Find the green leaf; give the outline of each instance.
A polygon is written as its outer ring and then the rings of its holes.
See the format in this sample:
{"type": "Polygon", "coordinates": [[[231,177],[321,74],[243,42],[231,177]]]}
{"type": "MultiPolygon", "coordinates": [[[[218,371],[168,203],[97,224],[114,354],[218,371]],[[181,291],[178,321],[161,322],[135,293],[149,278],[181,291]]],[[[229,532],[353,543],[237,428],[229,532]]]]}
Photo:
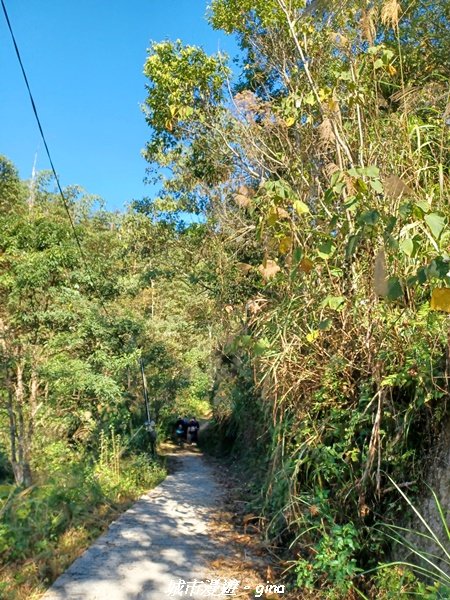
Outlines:
{"type": "Polygon", "coordinates": [[[386,226],[385,231],[386,234],[391,234],[394,229],[397,222],[397,218],[396,217],[391,215],[391,216],[388,217],[386,226]]]}
{"type": "Polygon", "coordinates": [[[255,356],[261,356],[267,352],[269,350],[271,346],[269,340],[266,338],[262,338],[255,343],[253,352],[255,356]]]}
{"type": "Polygon", "coordinates": [[[389,300],[395,300],[403,296],[403,290],[400,281],[398,277],[392,277],[388,279],[387,286],[387,296],[389,300]]]}
{"type": "Polygon", "coordinates": [[[427,280],[427,269],[424,267],[420,267],[418,270],[416,275],[418,283],[420,284],[424,284],[427,280]]]}
{"type": "Polygon", "coordinates": [[[299,264],[303,257],[303,252],[301,248],[300,247],[296,247],[293,252],[293,260],[294,264],[299,264]]]}
{"type": "Polygon", "coordinates": [[[450,269],[450,266],[448,262],[443,260],[441,257],[437,257],[436,259],[432,260],[429,266],[427,267],[426,272],[427,278],[433,278],[444,279],[447,275],[450,269]]]}
{"type": "Polygon", "coordinates": [[[350,235],[347,243],[346,250],[346,260],[350,259],[353,255],[359,242],[360,238],[360,234],[358,233],[359,234],[350,235]]]}
{"type": "Polygon", "coordinates": [[[346,301],[345,297],[341,296],[327,296],[322,303],[323,308],[324,307],[329,307],[330,309],[339,311],[343,309],[346,301]]]}
{"type": "Polygon", "coordinates": [[[323,259],[325,260],[331,257],[333,254],[336,248],[334,244],[333,244],[331,240],[327,240],[326,242],[322,243],[319,247],[317,251],[318,256],[323,259]]]}
{"type": "Polygon", "coordinates": [[[380,218],[378,211],[374,210],[364,211],[360,216],[360,222],[361,222],[368,225],[372,225],[372,226],[376,225],[380,218]]]}
{"type": "Polygon", "coordinates": [[[332,325],[332,319],[326,319],[319,322],[318,327],[321,330],[325,331],[330,329],[332,325]]]}
{"type": "Polygon", "coordinates": [[[379,168],[373,165],[371,166],[365,167],[362,172],[362,173],[368,177],[375,178],[379,178],[379,174],[380,174],[379,168]]]}
{"type": "Polygon", "coordinates": [[[293,203],[293,207],[299,216],[300,215],[306,214],[310,212],[309,208],[303,201],[299,200],[295,200],[293,203]]]}
{"type": "Polygon", "coordinates": [[[412,239],[408,237],[402,240],[399,245],[403,253],[410,257],[411,257],[414,251],[414,243],[412,239]]]}
{"type": "Polygon", "coordinates": [[[416,202],[415,201],[415,206],[419,207],[424,213],[429,213],[430,209],[430,206],[428,202],[424,200],[420,200],[416,202]]]}
{"type": "Polygon", "coordinates": [[[349,169],[348,172],[349,175],[354,178],[358,178],[361,174],[359,169],[352,167],[354,168],[349,169]]]}
{"type": "Polygon", "coordinates": [[[435,239],[438,239],[441,233],[445,226],[445,218],[437,213],[431,213],[424,216],[425,221],[429,227],[435,239]]]}
{"type": "Polygon", "coordinates": [[[370,185],[375,192],[382,194],[384,193],[383,185],[379,179],[372,179],[374,180],[370,180],[370,185]]]}

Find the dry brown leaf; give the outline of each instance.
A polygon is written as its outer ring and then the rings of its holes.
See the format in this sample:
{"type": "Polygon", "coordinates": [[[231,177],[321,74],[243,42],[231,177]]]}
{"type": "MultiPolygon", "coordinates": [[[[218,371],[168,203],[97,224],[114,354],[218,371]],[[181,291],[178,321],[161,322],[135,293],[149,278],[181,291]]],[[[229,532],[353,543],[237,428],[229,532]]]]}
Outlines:
{"type": "Polygon", "coordinates": [[[246,208],[250,206],[251,205],[251,201],[249,197],[238,193],[234,196],[234,200],[237,205],[241,208],[246,208]]]}
{"type": "Polygon", "coordinates": [[[401,11],[401,7],[397,0],[387,0],[383,6],[381,10],[381,20],[384,26],[390,26],[395,29],[398,25],[401,11]]]}
{"type": "Polygon", "coordinates": [[[281,270],[278,264],[274,260],[268,259],[262,264],[258,267],[258,271],[259,271],[263,278],[267,280],[273,278],[281,270]]]}
{"type": "Polygon", "coordinates": [[[288,211],[281,207],[276,207],[276,211],[277,215],[280,219],[286,219],[290,217],[288,211]]]}
{"type": "Polygon", "coordinates": [[[251,271],[253,267],[250,264],[246,263],[239,262],[237,265],[238,269],[245,275],[246,275],[251,271]]]}
{"type": "Polygon", "coordinates": [[[331,120],[329,118],[325,118],[319,126],[318,129],[319,139],[319,143],[322,148],[326,148],[335,143],[335,135],[333,131],[331,120]]]}
{"type": "Polygon", "coordinates": [[[239,187],[238,192],[239,195],[248,196],[246,197],[251,198],[254,196],[255,192],[252,188],[250,188],[247,186],[244,185],[239,187]]]}
{"type": "Polygon", "coordinates": [[[374,8],[367,10],[363,10],[360,22],[361,28],[362,37],[372,46],[373,46],[376,35],[375,17],[376,13],[374,8]]]}
{"type": "Polygon", "coordinates": [[[324,166],[324,174],[328,177],[326,178],[331,179],[332,175],[336,172],[339,171],[339,166],[332,162],[329,163],[324,166]]]}
{"type": "Polygon", "coordinates": [[[308,274],[313,269],[314,265],[314,264],[309,258],[305,257],[301,261],[299,266],[300,270],[308,274]]]}
{"type": "Polygon", "coordinates": [[[399,199],[399,198],[413,195],[413,190],[406,184],[403,181],[399,176],[393,174],[383,178],[383,185],[386,195],[394,199],[399,199]]]}

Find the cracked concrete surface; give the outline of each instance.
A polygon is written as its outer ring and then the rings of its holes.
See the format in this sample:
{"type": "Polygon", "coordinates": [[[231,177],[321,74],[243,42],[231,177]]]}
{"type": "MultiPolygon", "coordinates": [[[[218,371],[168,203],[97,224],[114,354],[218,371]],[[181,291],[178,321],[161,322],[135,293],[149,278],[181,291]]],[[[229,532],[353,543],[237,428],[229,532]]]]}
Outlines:
{"type": "MultiPolygon", "coordinates": [[[[180,579],[187,581],[204,580],[208,577],[207,566],[209,562],[226,553],[226,549],[207,534],[213,510],[219,504],[220,490],[214,478],[212,469],[200,454],[185,453],[176,456],[176,471],[168,476],[160,485],[143,496],[117,520],[111,524],[107,532],[102,536],[79,558],[66,571],[43,596],[41,600],[162,600],[179,597],[169,594],[171,586],[180,579]]],[[[206,596],[193,593],[187,597],[198,598],[206,596]]]]}

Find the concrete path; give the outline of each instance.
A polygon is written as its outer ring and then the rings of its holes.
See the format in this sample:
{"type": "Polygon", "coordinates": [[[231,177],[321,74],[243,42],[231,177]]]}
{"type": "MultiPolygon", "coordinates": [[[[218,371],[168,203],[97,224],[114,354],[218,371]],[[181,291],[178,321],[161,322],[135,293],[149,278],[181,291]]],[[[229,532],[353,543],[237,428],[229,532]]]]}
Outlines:
{"type": "MultiPolygon", "coordinates": [[[[116,521],[111,524],[107,532],[102,536],[58,578],[41,600],[168,600],[179,597],[205,598],[205,591],[174,594],[174,587],[180,579],[190,583],[195,579],[205,581],[208,576],[207,563],[227,554],[224,546],[214,542],[208,534],[208,530],[213,508],[217,507],[220,497],[220,490],[214,479],[212,469],[199,454],[184,453],[176,457],[175,472],[167,477],[158,487],[142,497],[116,521]]],[[[222,594],[216,593],[214,598],[223,598],[222,594]]]]}

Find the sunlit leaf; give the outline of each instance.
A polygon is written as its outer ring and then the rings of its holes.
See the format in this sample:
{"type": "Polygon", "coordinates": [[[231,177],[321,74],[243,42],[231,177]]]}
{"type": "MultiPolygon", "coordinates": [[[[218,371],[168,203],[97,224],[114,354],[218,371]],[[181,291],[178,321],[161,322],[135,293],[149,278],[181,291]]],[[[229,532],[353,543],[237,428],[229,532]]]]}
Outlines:
{"type": "Polygon", "coordinates": [[[292,237],[290,236],[285,236],[280,240],[279,245],[279,250],[280,254],[287,254],[291,248],[292,244],[292,237]]]}
{"type": "Polygon", "coordinates": [[[380,173],[379,168],[373,165],[367,167],[365,167],[362,173],[368,177],[374,178],[378,178],[380,173]]]}
{"type": "Polygon", "coordinates": [[[445,226],[445,218],[437,213],[431,213],[424,216],[424,218],[432,233],[435,238],[438,239],[441,233],[445,226]]]}
{"type": "Polygon", "coordinates": [[[441,288],[437,288],[433,289],[431,298],[430,305],[431,310],[450,312],[450,288],[445,287],[441,288]]]}
{"type": "Polygon", "coordinates": [[[414,251],[414,243],[412,239],[408,237],[402,240],[399,245],[401,250],[408,256],[411,257],[414,251]]]}
{"type": "Polygon", "coordinates": [[[318,330],[314,330],[312,331],[306,335],[306,340],[310,343],[314,342],[318,337],[320,333],[318,330]]]}
{"type": "Polygon", "coordinates": [[[303,201],[299,200],[295,200],[293,204],[294,210],[298,213],[296,214],[301,215],[306,214],[310,212],[309,208],[303,201]]]}
{"type": "Polygon", "coordinates": [[[384,192],[382,183],[381,182],[379,179],[372,179],[374,180],[370,180],[370,185],[374,191],[381,194],[384,192]]]}
{"type": "Polygon", "coordinates": [[[345,297],[341,296],[327,296],[323,302],[322,305],[324,307],[329,307],[330,309],[339,311],[343,309],[346,301],[345,297]]]}

